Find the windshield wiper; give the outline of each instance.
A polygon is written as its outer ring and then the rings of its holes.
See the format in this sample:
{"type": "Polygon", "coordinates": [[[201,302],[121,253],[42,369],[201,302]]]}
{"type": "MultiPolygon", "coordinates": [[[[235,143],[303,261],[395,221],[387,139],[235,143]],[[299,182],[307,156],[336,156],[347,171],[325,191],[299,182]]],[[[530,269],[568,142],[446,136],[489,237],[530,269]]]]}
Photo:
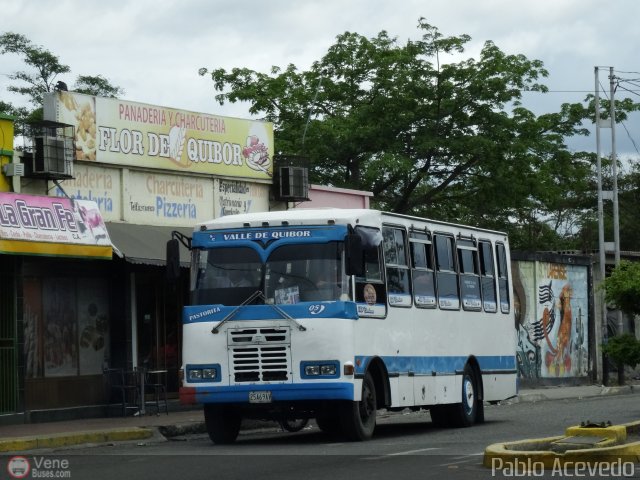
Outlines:
{"type": "Polygon", "coordinates": [[[251,295],[235,308],[218,324],[211,330],[211,333],[215,334],[219,333],[219,330],[223,324],[232,319],[240,309],[254,301],[257,298],[263,299],[264,304],[272,308],[285,319],[294,324],[299,331],[306,331],[307,329],[279,307],[274,304],[268,304],[265,296],[261,290],[257,290],[251,294],[251,295]]]}

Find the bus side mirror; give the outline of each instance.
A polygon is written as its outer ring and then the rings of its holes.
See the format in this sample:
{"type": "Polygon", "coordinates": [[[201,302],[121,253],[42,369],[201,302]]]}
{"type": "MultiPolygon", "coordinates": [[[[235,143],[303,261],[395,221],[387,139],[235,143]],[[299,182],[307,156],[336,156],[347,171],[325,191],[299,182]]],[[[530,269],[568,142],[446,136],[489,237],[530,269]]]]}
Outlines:
{"type": "Polygon", "coordinates": [[[180,260],[179,243],[178,239],[173,238],[167,242],[166,255],[166,277],[168,281],[173,282],[177,281],[180,276],[180,260]]]}
{"type": "Polygon", "coordinates": [[[352,275],[361,276],[364,274],[364,251],[361,237],[356,234],[348,234],[345,239],[346,261],[346,274],[350,276],[352,275]]]}

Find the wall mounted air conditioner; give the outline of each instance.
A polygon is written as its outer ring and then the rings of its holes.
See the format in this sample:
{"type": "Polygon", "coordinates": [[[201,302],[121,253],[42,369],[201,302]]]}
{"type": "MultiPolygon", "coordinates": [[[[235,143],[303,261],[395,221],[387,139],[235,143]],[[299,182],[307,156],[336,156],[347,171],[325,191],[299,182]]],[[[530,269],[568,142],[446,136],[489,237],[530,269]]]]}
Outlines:
{"type": "Polygon", "coordinates": [[[280,200],[291,201],[298,201],[309,200],[308,195],[309,189],[308,172],[308,168],[287,166],[278,168],[278,189],[277,193],[280,200]]]}
{"type": "Polygon", "coordinates": [[[68,175],[72,175],[73,159],[73,142],[72,138],[48,136],[40,136],[34,138],[33,144],[34,148],[33,157],[33,167],[32,172],[38,174],[68,175]]]}

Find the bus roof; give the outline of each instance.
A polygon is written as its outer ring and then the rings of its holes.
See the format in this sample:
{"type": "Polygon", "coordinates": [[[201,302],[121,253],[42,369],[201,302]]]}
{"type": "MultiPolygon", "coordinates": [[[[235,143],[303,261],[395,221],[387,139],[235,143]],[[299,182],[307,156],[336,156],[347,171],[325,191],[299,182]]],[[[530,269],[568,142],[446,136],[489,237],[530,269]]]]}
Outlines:
{"type": "Polygon", "coordinates": [[[289,225],[325,225],[329,224],[374,225],[379,224],[381,220],[381,212],[376,210],[360,209],[320,208],[316,209],[295,209],[284,211],[259,212],[224,216],[196,225],[195,231],[200,231],[203,226],[208,230],[213,229],[256,227],[266,226],[265,222],[272,227],[282,226],[284,221],[289,225]]]}
{"type": "Polygon", "coordinates": [[[304,226],[335,224],[351,225],[380,226],[383,222],[404,224],[408,226],[424,222],[432,228],[437,226],[446,227],[451,227],[472,232],[491,234],[507,237],[505,233],[497,231],[406,215],[386,212],[370,209],[343,209],[330,207],[326,208],[293,209],[284,211],[275,211],[228,215],[197,224],[194,230],[199,231],[203,230],[230,229],[267,226],[272,227],[279,227],[283,225],[306,225],[304,226]]]}

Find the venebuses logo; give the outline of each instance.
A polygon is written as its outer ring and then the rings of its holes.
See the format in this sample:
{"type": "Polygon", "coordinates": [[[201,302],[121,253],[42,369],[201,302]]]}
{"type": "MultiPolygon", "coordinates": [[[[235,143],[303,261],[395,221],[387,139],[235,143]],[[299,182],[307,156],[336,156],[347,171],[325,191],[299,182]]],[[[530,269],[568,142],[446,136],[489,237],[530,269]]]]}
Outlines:
{"type": "Polygon", "coordinates": [[[10,458],[7,465],[7,470],[9,474],[12,478],[16,478],[21,479],[27,477],[30,472],[31,468],[29,461],[25,457],[19,456],[15,456],[10,458]]]}
{"type": "Polygon", "coordinates": [[[15,456],[10,458],[7,464],[7,471],[11,478],[20,479],[26,478],[30,475],[30,478],[71,478],[70,463],[68,459],[60,459],[45,457],[33,457],[30,462],[25,456],[15,456]]]}

